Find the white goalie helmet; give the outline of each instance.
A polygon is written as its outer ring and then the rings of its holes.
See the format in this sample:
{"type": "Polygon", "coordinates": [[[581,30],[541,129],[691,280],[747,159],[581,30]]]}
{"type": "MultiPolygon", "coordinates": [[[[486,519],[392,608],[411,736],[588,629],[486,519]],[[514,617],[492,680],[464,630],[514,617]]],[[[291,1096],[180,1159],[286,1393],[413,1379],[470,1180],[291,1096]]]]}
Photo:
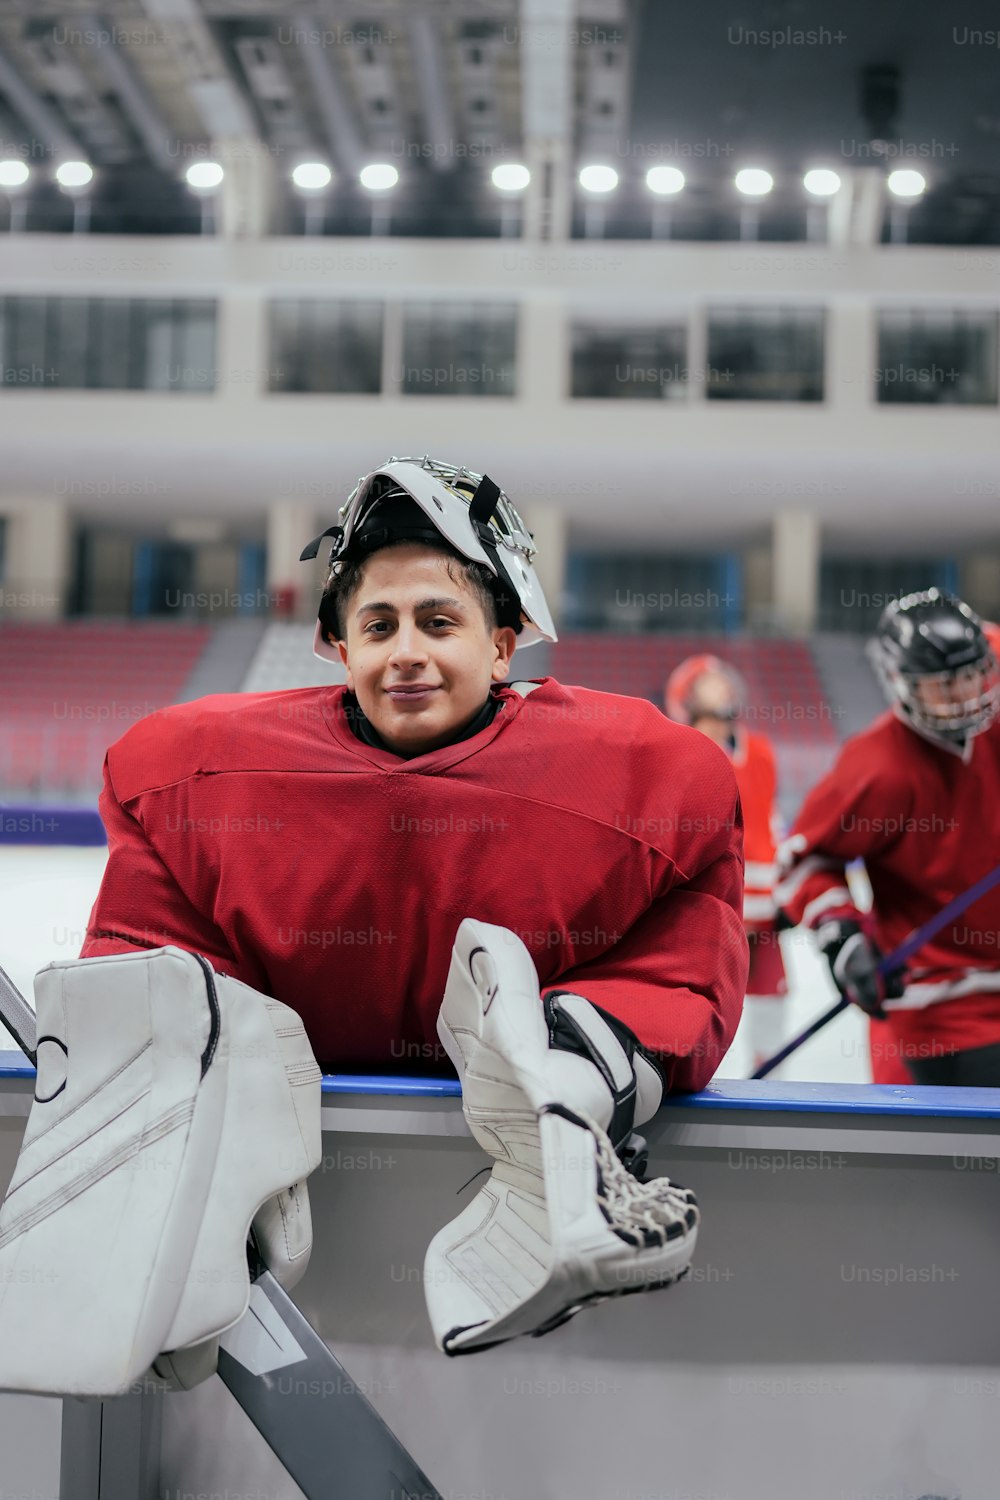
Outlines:
{"type": "MultiPolygon", "coordinates": [[[[495,594],[500,624],[513,626],[523,646],[557,639],[553,621],[532,561],[536,550],[526,525],[504,492],[487,476],[424,456],[394,458],[361,478],[339,513],[339,523],[329,527],[303,550],[300,561],[314,560],[325,537],[332,538],[329,565],[358,560],[394,540],[442,541],[466,559],[484,565],[496,580],[495,594]]],[[[327,593],[322,596],[314,640],[314,652],[319,658],[340,662],[339,653],[327,636],[335,627],[327,593]]]]}

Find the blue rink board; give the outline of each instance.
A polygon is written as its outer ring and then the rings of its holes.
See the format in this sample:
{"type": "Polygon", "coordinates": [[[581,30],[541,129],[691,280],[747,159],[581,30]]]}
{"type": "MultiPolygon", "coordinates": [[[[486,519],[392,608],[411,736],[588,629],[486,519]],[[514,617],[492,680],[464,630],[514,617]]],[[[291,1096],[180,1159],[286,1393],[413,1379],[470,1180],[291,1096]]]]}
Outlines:
{"type": "MultiPolygon", "coordinates": [[[[751,1110],[774,1112],[829,1113],[865,1115],[925,1116],[959,1118],[1000,1118],[1000,1089],[971,1089],[792,1082],[788,1083],[727,1079],[711,1084],[698,1094],[668,1096],[664,1108],[704,1111],[751,1110]]],[[[325,1075],[321,1092],[327,1096],[459,1097],[461,1092],[458,1080],[413,1078],[379,1075],[325,1075]]],[[[19,1051],[0,1051],[0,1079],[30,1079],[35,1070],[19,1051]]]]}
{"type": "Polygon", "coordinates": [[[33,845],[47,847],[98,847],[107,845],[106,833],[96,808],[80,805],[63,807],[42,805],[0,805],[0,845],[33,845]]]}

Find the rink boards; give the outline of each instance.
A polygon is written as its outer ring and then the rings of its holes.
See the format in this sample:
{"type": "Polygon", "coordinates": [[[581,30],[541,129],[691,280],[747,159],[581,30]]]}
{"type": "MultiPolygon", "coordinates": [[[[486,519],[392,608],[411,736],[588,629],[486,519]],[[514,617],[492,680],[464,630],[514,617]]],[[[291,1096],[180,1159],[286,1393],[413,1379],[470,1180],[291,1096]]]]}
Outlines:
{"type": "MultiPolygon", "coordinates": [[[[704,1218],[692,1277],[671,1290],[603,1305],[540,1341],[525,1340],[460,1360],[448,1360],[433,1348],[424,1308],[422,1255],[433,1233],[468,1201],[480,1181],[461,1190],[485,1160],[466,1132],[454,1086],[329,1078],[324,1085],[324,1162],[310,1181],[315,1230],[312,1264],[294,1299],[447,1500],[854,1500],[916,1500],[925,1495],[972,1500],[993,1492],[993,1432],[1000,1403],[1000,1337],[996,1293],[1000,1222],[1000,1092],[727,1082],[665,1108],[649,1130],[653,1165],[698,1190],[704,1218]]],[[[145,1500],[149,1497],[290,1500],[299,1496],[217,1377],[192,1392],[159,1397],[142,1460],[122,1458],[122,1478],[88,1493],[79,1465],[61,1500],[145,1500]]],[[[0,1396],[4,1495],[56,1500],[59,1492],[60,1402],[0,1396]]],[[[30,1099],[31,1072],[11,1056],[0,1086],[0,1168],[10,1176],[30,1099]]],[[[276,1378],[282,1399],[296,1400],[294,1366],[276,1378]]]]}

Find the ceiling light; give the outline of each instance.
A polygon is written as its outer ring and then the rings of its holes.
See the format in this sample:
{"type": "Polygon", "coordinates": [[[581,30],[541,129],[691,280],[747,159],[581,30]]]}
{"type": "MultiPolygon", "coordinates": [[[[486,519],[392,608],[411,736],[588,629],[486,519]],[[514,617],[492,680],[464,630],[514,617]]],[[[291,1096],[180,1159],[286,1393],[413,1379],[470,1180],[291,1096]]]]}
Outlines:
{"type": "Polygon", "coordinates": [[[13,189],[22,186],[27,182],[29,175],[29,169],[23,161],[16,159],[5,159],[0,161],[0,189],[13,189]]]}
{"type": "Polygon", "coordinates": [[[185,176],[188,186],[197,192],[211,192],[220,186],[224,177],[224,169],[220,164],[213,161],[199,161],[189,165],[185,172],[185,176]]]}
{"type": "Polygon", "coordinates": [[[654,166],[646,173],[646,184],[651,191],[659,195],[673,195],[679,193],[683,188],[686,180],[683,172],[678,168],[671,166],[654,166]]]}
{"type": "Polygon", "coordinates": [[[385,191],[394,187],[399,179],[399,172],[393,165],[384,163],[373,163],[364,167],[360,173],[360,183],[367,189],[371,191],[385,191]]]}
{"type": "Polygon", "coordinates": [[[818,168],[806,172],[803,179],[803,185],[807,192],[817,197],[829,197],[837,193],[841,185],[841,179],[834,170],[818,168]]]}
{"type": "Polygon", "coordinates": [[[524,190],[528,185],[531,179],[530,170],[522,164],[504,163],[494,167],[491,174],[492,183],[497,189],[507,192],[516,192],[524,190]]]}
{"type": "Polygon", "coordinates": [[[927,185],[925,179],[921,173],[912,169],[900,169],[892,172],[887,179],[887,185],[889,189],[895,196],[903,198],[918,198],[925,190],[927,185]]]}
{"type": "Polygon", "coordinates": [[[739,171],[736,175],[734,180],[737,190],[747,196],[761,197],[770,193],[774,185],[774,180],[771,174],[765,170],[756,168],[747,168],[739,171]]]}
{"type": "Polygon", "coordinates": [[[601,194],[612,192],[617,186],[619,179],[616,170],[609,166],[597,164],[590,164],[581,169],[578,179],[580,186],[587,192],[601,194]]]}
{"type": "Polygon", "coordinates": [[[295,167],[292,173],[292,181],[299,190],[309,192],[321,191],[330,185],[332,178],[331,169],[325,163],[309,161],[301,163],[295,167]]]}
{"type": "Polygon", "coordinates": [[[72,160],[63,162],[56,168],[55,177],[60,186],[67,189],[77,189],[89,186],[94,176],[93,170],[87,162],[80,160],[72,160]]]}

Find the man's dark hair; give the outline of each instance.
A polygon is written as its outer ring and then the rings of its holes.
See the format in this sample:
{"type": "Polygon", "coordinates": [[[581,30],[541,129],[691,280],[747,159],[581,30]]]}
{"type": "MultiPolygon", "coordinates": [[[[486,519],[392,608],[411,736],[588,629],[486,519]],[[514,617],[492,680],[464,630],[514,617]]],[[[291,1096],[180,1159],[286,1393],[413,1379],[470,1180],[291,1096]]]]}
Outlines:
{"type": "Polygon", "coordinates": [[[428,541],[399,539],[376,549],[360,560],[336,562],[332,565],[325,581],[321,606],[321,617],[325,632],[334,639],[346,640],[347,609],[360,587],[366,562],[378,552],[403,545],[417,545],[444,556],[449,576],[455,584],[464,579],[479,600],[483,610],[488,630],[492,631],[499,624],[496,598],[494,592],[496,581],[493,574],[484,564],[467,559],[443,542],[440,546],[428,541]]]}

